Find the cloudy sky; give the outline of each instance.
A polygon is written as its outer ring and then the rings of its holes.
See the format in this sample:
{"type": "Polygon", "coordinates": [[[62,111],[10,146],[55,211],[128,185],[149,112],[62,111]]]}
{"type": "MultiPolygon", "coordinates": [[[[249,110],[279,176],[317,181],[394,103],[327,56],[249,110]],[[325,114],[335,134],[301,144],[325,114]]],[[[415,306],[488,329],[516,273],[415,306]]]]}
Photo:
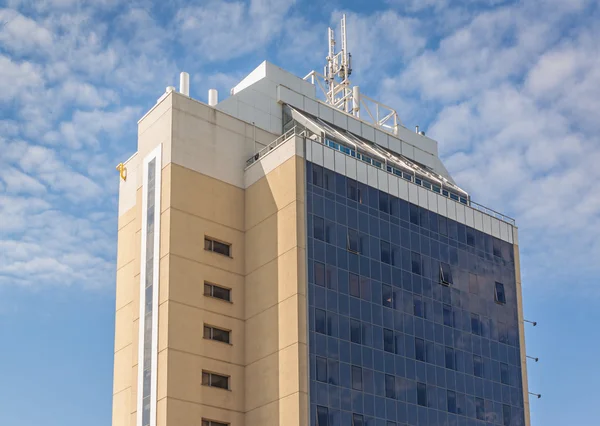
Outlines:
{"type": "Polygon", "coordinates": [[[527,327],[528,354],[541,357],[539,363],[529,364],[530,390],[544,394],[541,400],[532,400],[533,426],[597,425],[600,375],[596,354],[600,352],[600,282],[600,6],[598,0],[410,0],[305,2],[290,0],[168,2],[101,0],[4,0],[0,9],[0,337],[0,424],[8,426],[107,426],[111,418],[112,355],[118,175],[114,166],[136,151],[136,122],[183,69],[191,74],[191,96],[205,101],[208,88],[217,87],[223,95],[265,58],[299,75],[322,69],[326,48],[326,29],[346,13],[354,68],[353,81],[364,93],[396,108],[408,128],[417,124],[438,141],[444,162],[458,183],[479,202],[516,218],[520,232],[526,318],[539,321],[537,328],[527,327]]]}

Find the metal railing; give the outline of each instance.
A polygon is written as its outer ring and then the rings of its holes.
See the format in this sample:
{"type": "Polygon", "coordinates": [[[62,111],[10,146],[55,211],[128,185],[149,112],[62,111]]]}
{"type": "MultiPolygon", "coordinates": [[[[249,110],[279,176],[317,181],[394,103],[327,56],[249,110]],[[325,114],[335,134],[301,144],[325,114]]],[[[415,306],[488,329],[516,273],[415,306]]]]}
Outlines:
{"type": "MultiPolygon", "coordinates": [[[[255,154],[246,161],[246,169],[289,139],[294,136],[307,137],[312,136],[308,139],[318,142],[331,149],[336,149],[325,143],[329,140],[325,137],[325,142],[321,136],[314,133],[303,127],[294,126],[255,154]]],[[[441,195],[453,200],[460,204],[466,205],[482,213],[516,226],[516,219],[498,212],[473,201],[469,197],[463,202],[442,194],[441,195]]],[[[410,183],[420,186],[429,191],[440,195],[440,193],[431,189],[426,186],[420,185],[413,180],[409,180],[410,183]]],[[[387,170],[387,160],[384,165],[382,162],[382,167],[377,167],[389,173],[396,175],[396,174],[387,170]]],[[[337,150],[348,156],[353,156],[343,150],[337,150]]],[[[366,163],[373,165],[372,161],[366,163]]],[[[354,158],[361,159],[354,156],[354,158]]]]}

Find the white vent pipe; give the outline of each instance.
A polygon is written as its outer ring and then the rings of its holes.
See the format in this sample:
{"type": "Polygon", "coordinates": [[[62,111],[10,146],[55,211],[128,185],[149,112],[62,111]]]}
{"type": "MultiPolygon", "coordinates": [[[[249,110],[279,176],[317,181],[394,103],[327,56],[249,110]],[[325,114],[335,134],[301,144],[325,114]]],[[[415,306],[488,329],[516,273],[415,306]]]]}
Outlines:
{"type": "Polygon", "coordinates": [[[357,117],[360,117],[360,93],[359,86],[355,86],[352,88],[353,104],[353,115],[357,117]]]}
{"type": "Polygon", "coordinates": [[[208,94],[208,105],[212,107],[215,107],[218,103],[218,91],[215,89],[209,89],[208,94]]]}
{"type": "Polygon", "coordinates": [[[181,72],[180,75],[180,93],[184,95],[189,97],[189,74],[186,72],[181,72]]]}

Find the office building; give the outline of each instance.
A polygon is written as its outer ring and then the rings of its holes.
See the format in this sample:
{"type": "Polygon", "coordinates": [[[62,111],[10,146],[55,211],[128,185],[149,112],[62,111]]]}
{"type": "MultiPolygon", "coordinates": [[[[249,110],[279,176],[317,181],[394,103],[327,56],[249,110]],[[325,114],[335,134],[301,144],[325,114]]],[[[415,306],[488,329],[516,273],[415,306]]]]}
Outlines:
{"type": "Polygon", "coordinates": [[[265,61],[220,101],[212,90],[207,104],[190,97],[187,74],[182,74],[179,92],[170,86],[138,123],[138,151],[119,167],[120,175],[113,407],[113,426],[276,426],[529,425],[529,413],[517,227],[512,219],[477,204],[449,175],[438,155],[438,143],[421,132],[404,128],[395,111],[368,97],[349,83],[351,66],[344,42],[339,53],[332,42],[324,75],[313,72],[303,79],[265,61]]]}

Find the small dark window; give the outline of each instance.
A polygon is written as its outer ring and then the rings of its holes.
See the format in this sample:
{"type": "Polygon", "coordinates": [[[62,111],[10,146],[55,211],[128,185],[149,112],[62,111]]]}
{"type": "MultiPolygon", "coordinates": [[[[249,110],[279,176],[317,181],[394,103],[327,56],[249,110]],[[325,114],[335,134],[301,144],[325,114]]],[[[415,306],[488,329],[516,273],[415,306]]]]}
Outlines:
{"type": "Polygon", "coordinates": [[[446,368],[454,370],[455,368],[455,356],[454,349],[449,347],[445,347],[445,364],[446,368]]]}
{"type": "Polygon", "coordinates": [[[328,408],[320,406],[317,406],[317,421],[316,425],[319,426],[328,426],[328,416],[329,418],[328,412],[328,408]]]}
{"type": "Polygon", "coordinates": [[[226,288],[213,284],[205,282],[204,285],[204,295],[207,296],[231,302],[231,289],[226,288]]]}
{"type": "Polygon", "coordinates": [[[357,201],[358,201],[358,189],[357,182],[353,180],[349,179],[347,179],[347,197],[352,200],[357,201]]]}
{"type": "Polygon", "coordinates": [[[482,358],[480,356],[474,355],[473,358],[474,371],[474,375],[477,377],[483,377],[484,374],[484,370],[482,358]]]}
{"type": "Polygon", "coordinates": [[[389,213],[389,196],[387,193],[380,191],[379,194],[379,210],[385,213],[389,213]]]}
{"type": "Polygon", "coordinates": [[[410,221],[412,224],[419,225],[419,217],[420,219],[419,211],[419,207],[413,204],[409,204],[409,207],[410,221]]]}
{"type": "Polygon", "coordinates": [[[421,275],[422,268],[421,267],[421,256],[420,254],[415,252],[411,252],[411,259],[412,271],[414,274],[421,275]]]}
{"type": "Polygon", "coordinates": [[[205,250],[210,251],[230,257],[231,255],[231,245],[226,243],[220,242],[207,237],[205,237],[205,250]]]}
{"type": "Polygon", "coordinates": [[[230,377],[214,373],[202,371],[202,385],[224,389],[229,389],[229,378],[230,377]]]}
{"type": "Polygon", "coordinates": [[[479,289],[477,275],[473,274],[469,274],[469,292],[473,294],[477,294],[479,293],[479,289]]]}
{"type": "Polygon", "coordinates": [[[204,338],[221,342],[230,344],[230,336],[231,332],[230,331],[211,326],[205,325],[204,328],[204,338]]]}
{"type": "Polygon", "coordinates": [[[423,317],[423,304],[422,300],[416,297],[415,296],[413,303],[413,312],[415,316],[419,317],[423,317]]]}
{"type": "Polygon", "coordinates": [[[500,342],[503,343],[507,344],[508,342],[508,329],[506,324],[502,322],[498,322],[498,337],[500,342]]]}
{"type": "Polygon", "coordinates": [[[358,275],[351,273],[349,273],[349,291],[350,295],[355,297],[360,298],[360,281],[358,275]]]}
{"type": "Polygon", "coordinates": [[[359,242],[358,233],[357,231],[352,229],[348,229],[347,240],[347,249],[352,252],[357,253],[359,253],[359,242]]]}
{"type": "Polygon", "coordinates": [[[472,333],[478,335],[480,335],[480,318],[478,314],[473,314],[472,312],[471,317],[471,325],[472,333]]]}
{"type": "Polygon", "coordinates": [[[395,344],[394,333],[392,330],[388,329],[383,329],[384,351],[394,353],[395,351],[395,344]]]}
{"type": "Polygon", "coordinates": [[[350,337],[352,342],[355,343],[360,344],[361,342],[361,324],[359,321],[351,319],[350,322],[350,337]]]}
{"type": "Polygon", "coordinates": [[[504,285],[502,283],[496,282],[495,285],[495,300],[497,303],[504,304],[506,303],[506,298],[504,289],[504,285]]]}
{"type": "Polygon", "coordinates": [[[425,384],[423,383],[417,383],[417,401],[418,405],[425,406],[425,408],[428,404],[427,403],[427,389],[425,384]]]}
{"type": "Polygon", "coordinates": [[[425,344],[424,340],[419,338],[415,338],[415,356],[417,360],[425,362],[426,360],[425,348],[425,344]]]}
{"type": "Polygon", "coordinates": [[[316,284],[320,286],[325,286],[326,285],[325,274],[325,265],[322,263],[314,261],[314,278],[315,284],[316,284]]]}
{"type": "Polygon", "coordinates": [[[326,314],[324,310],[319,309],[315,309],[315,330],[317,333],[326,334],[326,314]]]}
{"type": "Polygon", "coordinates": [[[322,167],[315,164],[313,164],[312,167],[313,173],[313,177],[312,181],[313,185],[321,187],[323,186],[323,169],[322,167]]]}
{"type": "Polygon", "coordinates": [[[324,219],[316,216],[314,216],[313,219],[313,232],[314,238],[320,240],[324,241],[325,239],[325,232],[324,219]]]}
{"type": "Polygon", "coordinates": [[[208,420],[203,419],[202,422],[202,426],[229,426],[229,423],[217,422],[218,421],[208,420]]]}
{"type": "Polygon", "coordinates": [[[456,414],[457,412],[456,400],[456,396],[455,392],[451,391],[447,391],[447,410],[448,412],[456,414]]]}
{"type": "Polygon", "coordinates": [[[355,390],[362,390],[362,368],[357,366],[352,366],[351,374],[352,378],[352,388],[355,390]]]}
{"type": "Polygon", "coordinates": [[[327,359],[325,358],[320,357],[316,357],[316,375],[317,381],[323,382],[327,382],[328,375],[327,374],[327,359]]]}
{"type": "Polygon", "coordinates": [[[382,241],[381,242],[381,262],[389,264],[391,263],[390,245],[388,242],[382,241]]]}
{"type": "Polygon", "coordinates": [[[444,325],[451,327],[454,327],[453,313],[450,305],[443,305],[443,313],[444,325]]]}
{"type": "Polygon", "coordinates": [[[485,420],[485,409],[484,400],[481,398],[475,398],[476,414],[477,419],[480,420],[485,420]]]}
{"type": "Polygon", "coordinates": [[[453,279],[451,269],[449,264],[442,262],[440,264],[440,280],[441,284],[448,285],[454,284],[453,283],[453,279]]]}
{"type": "Polygon", "coordinates": [[[364,426],[364,420],[362,415],[357,414],[353,414],[352,422],[352,426],[364,426]]]}
{"type": "Polygon", "coordinates": [[[504,404],[503,403],[502,409],[503,421],[503,425],[506,426],[511,426],[511,417],[512,417],[510,405],[504,404]]]}
{"type": "Polygon", "coordinates": [[[503,384],[510,385],[510,378],[509,374],[508,365],[505,363],[500,363],[500,371],[501,381],[503,384]]]}
{"type": "Polygon", "coordinates": [[[382,287],[382,302],[383,306],[392,308],[393,306],[393,294],[392,287],[388,285],[383,284],[382,287]]]}
{"type": "Polygon", "coordinates": [[[385,394],[386,398],[396,399],[395,386],[395,377],[391,375],[385,375],[385,394]]]}

